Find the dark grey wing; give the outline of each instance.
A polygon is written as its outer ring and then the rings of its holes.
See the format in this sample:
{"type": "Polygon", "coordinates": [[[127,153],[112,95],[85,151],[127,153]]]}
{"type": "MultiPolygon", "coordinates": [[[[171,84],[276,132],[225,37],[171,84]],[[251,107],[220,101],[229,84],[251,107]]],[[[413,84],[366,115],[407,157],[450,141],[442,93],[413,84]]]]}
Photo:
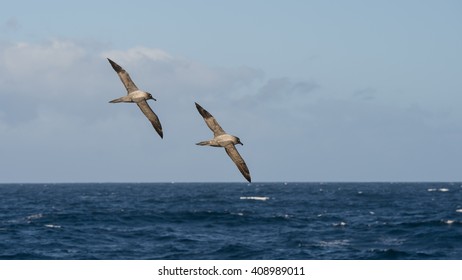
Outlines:
{"type": "Polygon", "coordinates": [[[215,137],[219,135],[225,134],[225,132],[221,127],[213,116],[207,111],[203,108],[197,103],[195,103],[196,105],[196,107],[199,112],[204,119],[209,128],[213,131],[215,137]]]}
{"type": "Polygon", "coordinates": [[[225,148],[226,152],[236,165],[242,174],[248,181],[249,182],[251,182],[251,179],[249,170],[245,162],[241,156],[240,155],[235,146],[231,143],[225,146],[225,148]]]}
{"type": "Polygon", "coordinates": [[[127,91],[127,93],[130,93],[139,89],[137,87],[131,79],[128,73],[123,68],[113,61],[108,58],[107,58],[110,63],[112,67],[117,73],[120,79],[124,85],[127,91]]]}
{"type": "Polygon", "coordinates": [[[160,136],[162,139],[163,137],[163,133],[161,124],[157,116],[152,110],[148,104],[145,100],[138,102],[137,104],[141,110],[151,123],[152,124],[154,128],[160,136]]]}

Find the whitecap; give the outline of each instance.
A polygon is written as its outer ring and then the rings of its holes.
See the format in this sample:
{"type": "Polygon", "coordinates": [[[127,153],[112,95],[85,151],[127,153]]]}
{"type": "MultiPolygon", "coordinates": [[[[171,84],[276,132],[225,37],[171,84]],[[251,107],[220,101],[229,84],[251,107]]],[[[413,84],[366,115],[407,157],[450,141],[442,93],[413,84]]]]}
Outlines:
{"type": "Polygon", "coordinates": [[[34,214],[27,217],[28,220],[37,219],[39,219],[43,217],[43,214],[39,213],[40,214],[34,214]]]}
{"type": "Polygon", "coordinates": [[[292,216],[288,214],[278,214],[273,217],[279,218],[290,219],[292,216]]]}
{"type": "Polygon", "coordinates": [[[441,192],[447,192],[450,190],[446,188],[439,188],[441,189],[437,189],[441,192]]]}
{"type": "Polygon", "coordinates": [[[445,223],[449,225],[453,224],[455,221],[456,220],[445,220],[447,221],[442,221],[445,223]]]}
{"type": "Polygon", "coordinates": [[[342,221],[343,222],[338,223],[334,223],[333,226],[343,226],[341,227],[348,225],[346,223],[342,221]]]}
{"type": "Polygon", "coordinates": [[[394,246],[398,246],[403,244],[406,240],[407,239],[398,238],[394,238],[388,237],[390,238],[380,238],[380,239],[384,245],[394,246]]]}
{"type": "Polygon", "coordinates": [[[46,224],[43,226],[50,228],[61,228],[61,226],[57,225],[50,224],[46,224]]]}
{"type": "Polygon", "coordinates": [[[438,189],[434,188],[429,188],[431,189],[427,189],[427,191],[432,192],[436,191],[438,189]]]}
{"type": "Polygon", "coordinates": [[[247,197],[240,197],[241,200],[255,200],[264,201],[269,200],[269,197],[251,196],[247,197]]]}
{"type": "Polygon", "coordinates": [[[240,212],[236,212],[238,213],[231,213],[231,215],[244,216],[244,213],[240,212]]]}
{"type": "Polygon", "coordinates": [[[349,240],[343,239],[345,240],[340,240],[324,241],[320,241],[319,244],[320,247],[341,247],[349,245],[349,240]]]}
{"type": "Polygon", "coordinates": [[[456,209],[456,212],[461,213],[462,213],[462,209],[456,209]]]}

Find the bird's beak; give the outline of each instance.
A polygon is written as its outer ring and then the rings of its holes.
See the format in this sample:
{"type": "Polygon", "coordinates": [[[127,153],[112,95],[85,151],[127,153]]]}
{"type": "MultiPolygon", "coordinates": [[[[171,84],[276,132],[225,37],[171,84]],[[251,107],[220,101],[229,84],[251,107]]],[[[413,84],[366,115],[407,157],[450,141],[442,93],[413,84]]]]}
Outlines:
{"type": "Polygon", "coordinates": [[[158,101],[153,97],[149,98],[152,99],[155,101],[158,101]]]}
{"type": "Polygon", "coordinates": [[[243,147],[243,143],[241,142],[238,143],[241,144],[243,147]]]}

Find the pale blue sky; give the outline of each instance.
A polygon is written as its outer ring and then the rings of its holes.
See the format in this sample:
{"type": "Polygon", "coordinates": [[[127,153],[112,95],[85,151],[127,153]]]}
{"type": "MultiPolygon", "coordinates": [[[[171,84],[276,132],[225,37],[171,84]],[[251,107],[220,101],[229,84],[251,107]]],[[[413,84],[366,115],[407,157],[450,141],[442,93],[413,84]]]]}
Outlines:
{"type": "Polygon", "coordinates": [[[20,1],[1,1],[0,24],[0,182],[179,181],[244,181],[223,150],[193,145],[212,136],[194,106],[195,100],[213,114],[227,132],[239,136],[246,145],[237,147],[248,164],[254,181],[460,181],[462,150],[462,1],[97,1],[20,1]],[[164,127],[165,139],[160,140],[134,104],[107,104],[109,100],[124,95],[124,88],[104,57],[111,57],[125,68],[139,87],[152,93],[159,100],[152,104],[164,127]]]}

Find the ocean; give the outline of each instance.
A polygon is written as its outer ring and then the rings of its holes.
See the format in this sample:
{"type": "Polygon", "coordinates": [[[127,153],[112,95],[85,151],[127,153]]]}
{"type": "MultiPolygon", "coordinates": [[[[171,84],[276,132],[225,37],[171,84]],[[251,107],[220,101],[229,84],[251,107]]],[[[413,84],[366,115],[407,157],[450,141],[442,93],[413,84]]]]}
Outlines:
{"type": "Polygon", "coordinates": [[[207,183],[76,183],[72,184],[0,184],[0,259],[20,259],[24,260],[47,259],[69,260],[92,259],[120,260],[193,259],[241,260],[282,259],[312,260],[317,259],[337,260],[440,259],[462,259],[462,183],[207,183]]]}

